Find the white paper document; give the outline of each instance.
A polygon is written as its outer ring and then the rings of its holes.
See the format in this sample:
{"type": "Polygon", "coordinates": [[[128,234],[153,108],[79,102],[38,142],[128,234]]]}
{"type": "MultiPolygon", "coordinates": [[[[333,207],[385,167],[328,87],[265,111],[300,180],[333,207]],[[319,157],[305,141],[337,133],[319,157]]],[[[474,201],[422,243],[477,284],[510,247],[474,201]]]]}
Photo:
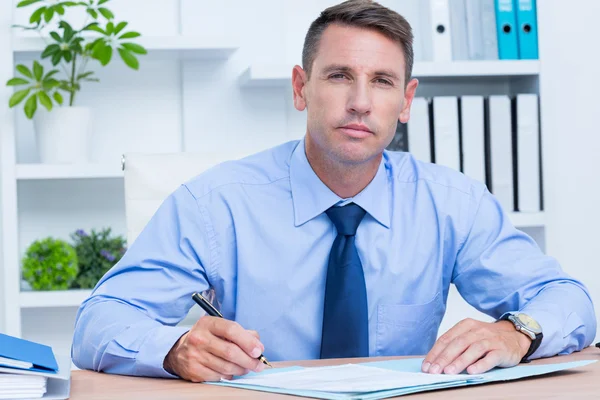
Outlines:
{"type": "Polygon", "coordinates": [[[233,380],[221,380],[225,382],[232,382],[236,384],[244,384],[292,390],[309,390],[344,393],[362,393],[393,389],[452,382],[461,382],[482,379],[482,375],[458,375],[432,374],[409,372],[403,372],[380,368],[353,364],[340,365],[342,366],[308,368],[292,371],[279,373],[261,374],[233,380]]]}

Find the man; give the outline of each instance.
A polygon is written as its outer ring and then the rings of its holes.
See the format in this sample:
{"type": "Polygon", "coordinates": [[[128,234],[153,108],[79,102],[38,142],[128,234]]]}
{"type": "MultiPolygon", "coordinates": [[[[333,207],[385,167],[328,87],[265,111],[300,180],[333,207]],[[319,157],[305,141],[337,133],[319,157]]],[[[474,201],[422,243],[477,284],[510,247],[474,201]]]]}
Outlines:
{"type": "Polygon", "coordinates": [[[72,355],[77,366],[111,373],[182,378],[193,381],[208,381],[263,370],[257,358],[262,352],[269,361],[337,357],[427,354],[422,370],[429,373],[482,373],[496,366],[512,366],[528,359],[578,351],[589,345],[595,335],[596,324],[592,302],[583,284],[565,274],[555,260],[543,254],[530,238],[512,226],[504,211],[485,186],[449,169],[417,161],[409,154],[384,151],[394,134],[398,120],[406,124],[418,82],[410,79],[413,61],[411,28],[404,18],[374,2],[351,0],[325,10],[311,25],[304,46],[302,65],[293,68],[294,107],[307,111],[307,130],[304,140],[287,143],[241,160],[224,163],[189,181],[169,196],[119,263],[100,282],[78,312],[72,355]],[[498,320],[494,323],[464,320],[435,341],[451,282],[469,303],[498,320]],[[189,330],[175,326],[194,304],[190,294],[213,288],[224,319],[204,316],[189,330]]]}

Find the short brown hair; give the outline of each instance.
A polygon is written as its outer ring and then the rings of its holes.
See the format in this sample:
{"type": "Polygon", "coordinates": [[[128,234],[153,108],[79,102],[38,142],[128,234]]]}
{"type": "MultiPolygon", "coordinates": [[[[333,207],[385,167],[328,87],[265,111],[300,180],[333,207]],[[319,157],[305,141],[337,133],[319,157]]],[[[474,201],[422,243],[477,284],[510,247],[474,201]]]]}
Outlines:
{"type": "Polygon", "coordinates": [[[313,21],[306,35],[303,48],[302,59],[303,68],[310,78],[313,63],[317,53],[322,34],[329,25],[335,23],[343,25],[376,30],[402,46],[405,60],[405,86],[411,78],[414,59],[413,46],[413,35],[411,26],[405,18],[396,12],[370,0],[348,0],[337,5],[325,9],[317,19],[313,21]]]}

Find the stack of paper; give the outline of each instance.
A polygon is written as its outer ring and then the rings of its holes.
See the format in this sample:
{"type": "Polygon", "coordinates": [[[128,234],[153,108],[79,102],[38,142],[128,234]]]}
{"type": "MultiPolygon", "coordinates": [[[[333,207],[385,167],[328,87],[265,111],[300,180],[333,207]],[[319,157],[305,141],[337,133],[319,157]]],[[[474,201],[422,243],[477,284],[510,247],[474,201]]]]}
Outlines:
{"type": "Polygon", "coordinates": [[[0,334],[0,399],[33,399],[37,398],[52,399],[65,399],[69,397],[70,381],[70,371],[71,363],[69,357],[63,357],[58,364],[51,347],[6,335],[0,334]]]}
{"type": "Polygon", "coordinates": [[[349,364],[333,367],[317,367],[309,368],[297,367],[268,369],[260,373],[251,373],[245,376],[219,382],[211,382],[207,384],[270,392],[325,399],[381,399],[419,392],[511,380],[540,375],[587,365],[596,360],[544,365],[518,366],[511,368],[499,368],[480,375],[461,374],[457,375],[433,375],[420,372],[422,358],[415,358],[357,364],[349,364]]]}
{"type": "Polygon", "coordinates": [[[40,398],[47,392],[47,378],[40,376],[32,376],[4,373],[0,373],[0,399],[13,399],[36,398],[40,398]]]}

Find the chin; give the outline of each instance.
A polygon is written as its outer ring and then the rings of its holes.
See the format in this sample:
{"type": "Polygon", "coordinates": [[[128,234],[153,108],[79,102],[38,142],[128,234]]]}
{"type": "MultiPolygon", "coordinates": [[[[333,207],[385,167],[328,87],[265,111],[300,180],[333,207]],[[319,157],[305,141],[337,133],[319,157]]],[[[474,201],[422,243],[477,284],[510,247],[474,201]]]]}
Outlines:
{"type": "Polygon", "coordinates": [[[350,164],[359,164],[367,162],[382,152],[372,148],[372,147],[361,141],[356,141],[354,142],[340,144],[333,149],[334,157],[338,159],[339,162],[350,164]]]}

